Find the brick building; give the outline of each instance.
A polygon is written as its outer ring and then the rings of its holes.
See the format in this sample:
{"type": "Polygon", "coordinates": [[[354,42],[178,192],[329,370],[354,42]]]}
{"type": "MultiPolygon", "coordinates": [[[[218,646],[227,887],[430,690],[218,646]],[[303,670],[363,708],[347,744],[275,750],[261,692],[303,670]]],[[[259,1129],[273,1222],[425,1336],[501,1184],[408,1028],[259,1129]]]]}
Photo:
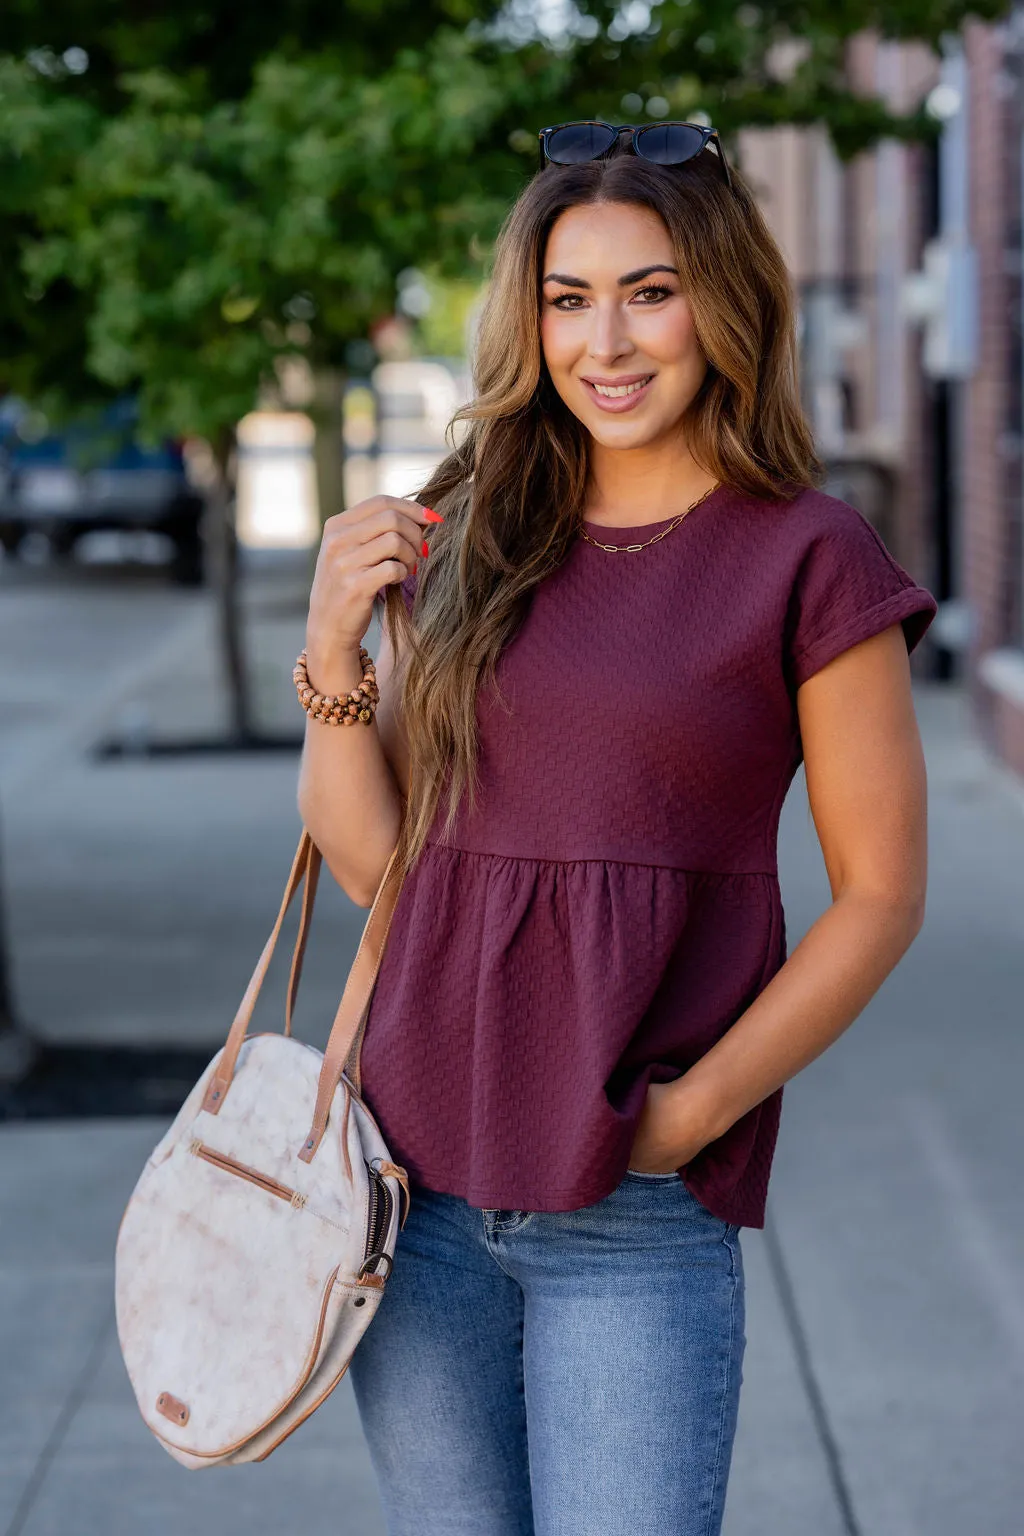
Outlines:
{"type": "Polygon", "coordinates": [[[1014,769],[1024,775],[1024,580],[1022,416],[1022,262],[1022,176],[1024,7],[1016,7],[1001,27],[967,26],[964,39],[968,152],[971,166],[969,212],[972,237],[978,253],[978,332],[976,366],[962,386],[963,437],[962,446],[963,591],[973,617],[969,662],[979,722],[987,739],[1014,769]]]}
{"type": "Polygon", "coordinates": [[[921,45],[883,42],[865,33],[849,44],[847,68],[853,89],[883,96],[900,112],[923,100],[943,128],[937,145],[883,143],[843,166],[822,130],[780,128],[740,134],[740,161],[787,256],[800,297],[803,389],[835,493],[855,503],[874,521],[897,559],[937,594],[941,610],[912,664],[922,675],[966,681],[979,731],[999,755],[1024,776],[1024,587],[1021,310],[1022,306],[1021,145],[1024,126],[1024,11],[1023,5],[998,26],[970,22],[939,58],[921,45]]]}

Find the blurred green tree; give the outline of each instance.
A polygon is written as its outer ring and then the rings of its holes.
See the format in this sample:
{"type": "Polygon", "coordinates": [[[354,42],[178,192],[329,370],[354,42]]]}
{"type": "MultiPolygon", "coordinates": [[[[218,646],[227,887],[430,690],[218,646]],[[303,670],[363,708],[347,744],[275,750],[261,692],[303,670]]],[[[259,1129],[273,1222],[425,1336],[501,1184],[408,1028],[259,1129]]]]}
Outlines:
{"type": "MultiPolygon", "coordinates": [[[[81,400],[84,376],[108,391],[137,391],[148,430],[201,436],[210,441],[219,470],[216,494],[222,513],[231,510],[235,423],[297,361],[313,386],[302,403],[316,422],[318,482],[323,513],[341,507],[340,398],[347,347],[393,309],[396,274],[428,253],[451,268],[461,268],[478,225],[493,226],[515,184],[516,161],[507,146],[473,155],[500,113],[529,112],[529,94],[567,67],[555,54],[538,53],[532,71],[523,71],[509,49],[487,59],[465,30],[439,29],[421,51],[403,50],[374,77],[342,74],[332,60],[269,58],[258,65],[243,99],[208,104],[189,81],[156,68],[121,78],[122,105],[113,113],[75,93],[63,94],[30,63],[0,58],[0,210],[23,222],[6,320],[23,331],[25,346],[8,349],[7,375],[57,416],[81,400]],[[51,294],[80,306],[59,347],[45,334],[51,294]],[[66,342],[80,348],[72,369],[62,370],[66,342]]],[[[224,629],[238,741],[253,737],[231,578],[236,559],[232,519],[211,518],[222,577],[224,629]]]]}
{"type": "Polygon", "coordinates": [[[345,0],[281,0],[275,7],[243,7],[220,0],[180,0],[146,0],[146,5],[104,0],[4,0],[2,50],[13,57],[34,57],[38,69],[52,78],[70,74],[76,93],[113,112],[124,98],[123,77],[157,67],[188,81],[195,94],[209,102],[240,99],[250,89],[257,66],[272,53],[287,59],[315,57],[350,76],[373,76],[402,48],[421,49],[443,25],[461,29],[471,23],[486,24],[501,11],[502,0],[345,0]]]}
{"type": "MultiPolygon", "coordinates": [[[[965,16],[1002,14],[995,0],[891,0],[885,4],[807,0],[725,8],[705,0],[507,0],[500,5],[468,0],[365,0],[330,10],[322,0],[289,0],[278,10],[242,12],[219,1],[126,8],[112,0],[7,0],[0,71],[0,354],[5,381],[56,408],[79,404],[88,391],[137,392],[149,430],[204,436],[214,447],[224,508],[230,508],[234,424],[292,360],[309,369],[322,512],[342,506],[339,401],[348,347],[393,307],[396,275],[411,264],[454,277],[477,268],[507,204],[535,163],[537,126],[570,116],[710,116],[727,139],[739,126],[783,122],[826,123],[841,154],[849,156],[884,134],[916,138],[937,128],[922,109],[894,116],[881,101],[850,91],[843,71],[847,40],[863,28],[934,43],[965,16]]],[[[239,740],[251,733],[230,602],[225,607],[239,740]]],[[[221,565],[230,572],[233,534],[227,517],[221,565]]]]}
{"type": "Polygon", "coordinates": [[[534,160],[536,126],[567,116],[710,116],[727,139],[740,126],[785,122],[826,124],[841,155],[850,156],[884,134],[913,139],[937,129],[922,109],[892,115],[880,100],[848,89],[845,44],[861,29],[934,44],[966,17],[1002,15],[1003,0],[788,1],[723,8],[707,0],[357,0],[342,7],[312,0],[242,11],[219,0],[126,7],[120,0],[6,0],[0,67],[0,352],[7,381],[80,399],[88,388],[140,388],[151,425],[217,434],[285,349],[303,351],[316,368],[343,366],[347,345],[391,305],[398,270],[432,262],[448,277],[470,269],[534,160]]]}
{"type": "Polygon", "coordinates": [[[92,396],[136,390],[150,430],[205,435],[220,467],[222,611],[237,742],[253,739],[233,590],[232,446],[235,424],[288,357],[303,359],[316,381],[310,406],[319,425],[318,475],[324,512],[341,505],[338,402],[347,347],[392,306],[396,273],[412,264],[454,277],[476,269],[505,207],[534,165],[537,127],[564,118],[709,115],[726,139],[740,126],[825,123],[841,156],[848,158],[884,135],[917,139],[937,129],[921,108],[895,116],[878,100],[850,91],[845,71],[847,41],[863,29],[935,45],[968,17],[1002,17],[1006,0],[786,0],[730,7],[708,0],[397,0],[286,0],[274,7],[102,0],[5,0],[0,61],[0,385],[70,412],[92,396]]]}

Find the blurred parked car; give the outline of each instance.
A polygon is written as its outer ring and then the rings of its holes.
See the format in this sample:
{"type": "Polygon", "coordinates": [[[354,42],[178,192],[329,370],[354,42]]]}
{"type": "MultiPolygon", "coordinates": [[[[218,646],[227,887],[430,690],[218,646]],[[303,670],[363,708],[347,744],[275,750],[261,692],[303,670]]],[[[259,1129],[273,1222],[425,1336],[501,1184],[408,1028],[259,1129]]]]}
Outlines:
{"type": "Polygon", "coordinates": [[[203,580],[202,493],[189,481],[181,445],[169,439],[157,447],[145,446],[138,437],[136,408],[132,400],[120,401],[99,415],[57,431],[50,430],[38,412],[8,396],[0,408],[0,545],[7,554],[15,555],[29,531],[43,532],[56,556],[70,555],[80,537],[98,530],[143,530],[165,535],[172,544],[170,574],[179,584],[196,585],[203,580]]]}

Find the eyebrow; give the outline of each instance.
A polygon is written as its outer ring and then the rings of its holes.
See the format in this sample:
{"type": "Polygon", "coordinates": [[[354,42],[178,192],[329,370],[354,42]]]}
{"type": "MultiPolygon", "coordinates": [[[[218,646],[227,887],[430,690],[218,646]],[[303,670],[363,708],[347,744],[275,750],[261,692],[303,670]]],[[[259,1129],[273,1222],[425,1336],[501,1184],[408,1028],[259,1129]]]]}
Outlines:
{"type": "MultiPolygon", "coordinates": [[[[628,273],[618,278],[618,286],[623,287],[639,281],[657,272],[663,272],[678,276],[678,270],[673,266],[662,264],[654,264],[628,273]]],[[[565,274],[552,272],[543,278],[544,283],[557,282],[566,286],[590,289],[592,285],[584,279],[565,274]]]]}

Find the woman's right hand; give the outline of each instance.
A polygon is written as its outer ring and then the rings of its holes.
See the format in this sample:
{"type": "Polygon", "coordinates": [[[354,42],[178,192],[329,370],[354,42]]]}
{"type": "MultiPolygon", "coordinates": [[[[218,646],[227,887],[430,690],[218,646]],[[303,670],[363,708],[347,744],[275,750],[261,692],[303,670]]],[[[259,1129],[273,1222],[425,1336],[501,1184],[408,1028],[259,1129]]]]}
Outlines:
{"type": "Polygon", "coordinates": [[[422,553],[424,525],[438,522],[438,516],[416,502],[377,494],[326,520],[310,595],[306,640],[310,674],[316,676],[356,656],[371,621],[373,598],[382,586],[404,580],[415,568],[422,553]]]}

